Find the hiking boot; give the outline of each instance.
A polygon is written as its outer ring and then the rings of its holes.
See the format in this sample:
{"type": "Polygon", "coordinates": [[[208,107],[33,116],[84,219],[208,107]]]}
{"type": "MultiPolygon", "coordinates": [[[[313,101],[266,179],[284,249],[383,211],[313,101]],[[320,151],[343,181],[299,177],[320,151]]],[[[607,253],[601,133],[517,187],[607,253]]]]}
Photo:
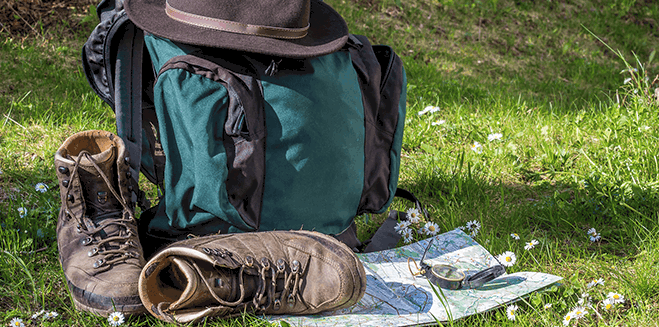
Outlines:
{"type": "Polygon", "coordinates": [[[160,319],[167,322],[187,323],[207,317],[230,317],[246,312],[261,314],[283,314],[306,315],[349,307],[358,302],[365,292],[366,277],[363,265],[348,247],[332,237],[317,232],[303,231],[270,231],[261,232],[205,236],[176,242],[156,254],[146,265],[139,278],[139,293],[147,310],[160,319]]]}
{"type": "Polygon", "coordinates": [[[55,164],[60,187],[61,207],[58,219],[57,236],[60,262],[76,308],[104,316],[116,310],[127,314],[136,314],[145,312],[137,290],[138,278],[145,261],[139,240],[134,215],[134,204],[131,200],[129,164],[123,141],[116,135],[103,131],[84,131],[73,135],[66,140],[55,154],[55,164]]]}

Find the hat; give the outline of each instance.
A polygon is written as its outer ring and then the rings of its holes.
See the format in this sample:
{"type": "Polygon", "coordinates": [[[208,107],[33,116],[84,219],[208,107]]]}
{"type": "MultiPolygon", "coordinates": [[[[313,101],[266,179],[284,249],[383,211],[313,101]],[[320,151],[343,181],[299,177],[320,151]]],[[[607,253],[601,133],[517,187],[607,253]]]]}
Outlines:
{"type": "Polygon", "coordinates": [[[140,28],[155,35],[179,42],[201,46],[217,47],[291,58],[303,58],[324,55],[338,50],[346,43],[348,36],[348,28],[343,18],[331,7],[319,0],[126,0],[124,5],[129,18],[140,28]]]}

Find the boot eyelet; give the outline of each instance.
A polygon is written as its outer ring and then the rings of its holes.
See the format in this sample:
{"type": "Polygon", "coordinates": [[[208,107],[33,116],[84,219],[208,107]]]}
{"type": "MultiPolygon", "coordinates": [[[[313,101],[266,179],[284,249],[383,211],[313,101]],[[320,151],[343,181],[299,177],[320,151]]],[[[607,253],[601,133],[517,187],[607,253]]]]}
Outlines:
{"type": "Polygon", "coordinates": [[[68,180],[64,180],[63,179],[62,184],[65,188],[68,188],[69,184],[69,181],[68,180]]]}
{"type": "Polygon", "coordinates": [[[247,267],[252,267],[254,262],[254,260],[251,256],[247,256],[245,259],[245,263],[247,267]]]}
{"type": "Polygon", "coordinates": [[[68,167],[63,166],[59,166],[58,169],[58,171],[62,174],[68,174],[69,172],[69,171],[68,167]]]}
{"type": "Polygon", "coordinates": [[[89,251],[88,250],[88,255],[89,257],[93,256],[98,253],[98,248],[95,247],[93,248],[89,251]]]}
{"type": "Polygon", "coordinates": [[[289,294],[287,298],[287,300],[288,306],[292,308],[294,305],[296,301],[295,296],[294,298],[293,294],[289,294]]]}
{"type": "Polygon", "coordinates": [[[280,309],[281,307],[281,301],[279,299],[275,299],[273,305],[273,309],[276,311],[280,309]]]}
{"type": "Polygon", "coordinates": [[[277,260],[277,268],[279,272],[284,271],[285,267],[285,260],[280,258],[280,259],[277,260]]]}
{"type": "Polygon", "coordinates": [[[211,254],[211,250],[207,248],[202,248],[202,251],[207,254],[211,254]]]}
{"type": "Polygon", "coordinates": [[[300,265],[299,261],[295,260],[293,260],[291,269],[293,273],[294,272],[297,272],[299,270],[300,266],[300,265]]]}
{"type": "Polygon", "coordinates": [[[270,263],[268,259],[264,257],[264,258],[261,259],[261,264],[264,268],[268,268],[270,267],[270,263]]]}
{"type": "Polygon", "coordinates": [[[91,237],[87,237],[85,238],[81,241],[82,245],[87,245],[91,244],[93,240],[92,239],[91,237]]]}
{"type": "Polygon", "coordinates": [[[70,195],[67,195],[67,200],[72,203],[74,203],[75,200],[73,195],[72,194],[68,194],[70,195]]]}
{"type": "Polygon", "coordinates": [[[102,266],[104,262],[104,260],[102,259],[100,259],[96,261],[93,265],[94,268],[98,268],[102,266]]]}

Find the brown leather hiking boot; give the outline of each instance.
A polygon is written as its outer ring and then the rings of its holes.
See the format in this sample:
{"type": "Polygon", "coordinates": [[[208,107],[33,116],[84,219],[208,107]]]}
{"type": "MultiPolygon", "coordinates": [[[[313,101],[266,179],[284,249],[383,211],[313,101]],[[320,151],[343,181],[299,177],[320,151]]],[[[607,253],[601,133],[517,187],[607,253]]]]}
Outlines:
{"type": "Polygon", "coordinates": [[[80,310],[92,312],[104,316],[113,311],[119,311],[129,314],[144,313],[144,309],[137,290],[138,278],[145,261],[139,240],[134,215],[134,205],[131,201],[128,185],[130,179],[129,166],[123,141],[114,134],[103,131],[84,131],[73,135],[66,140],[55,154],[55,164],[60,185],[60,192],[62,204],[58,220],[57,235],[60,262],[75,305],[80,310]]]}
{"type": "Polygon", "coordinates": [[[305,315],[352,306],[363,296],[366,286],[366,277],[362,263],[347,246],[332,237],[317,232],[301,231],[269,231],[261,232],[205,236],[176,242],[159,252],[146,264],[139,281],[139,292],[146,309],[159,319],[169,322],[187,323],[206,317],[228,317],[240,314],[246,310],[260,314],[286,314],[305,315]]]}

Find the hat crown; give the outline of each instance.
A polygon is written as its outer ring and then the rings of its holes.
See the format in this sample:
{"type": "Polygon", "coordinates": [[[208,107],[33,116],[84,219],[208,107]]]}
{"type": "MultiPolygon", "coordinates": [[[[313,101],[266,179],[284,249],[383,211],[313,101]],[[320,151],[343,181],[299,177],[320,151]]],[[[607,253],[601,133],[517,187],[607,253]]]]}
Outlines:
{"type": "Polygon", "coordinates": [[[272,28],[294,29],[305,28],[309,25],[310,7],[310,0],[192,0],[168,0],[166,5],[178,11],[212,20],[219,20],[242,24],[261,26],[272,28]]]}

